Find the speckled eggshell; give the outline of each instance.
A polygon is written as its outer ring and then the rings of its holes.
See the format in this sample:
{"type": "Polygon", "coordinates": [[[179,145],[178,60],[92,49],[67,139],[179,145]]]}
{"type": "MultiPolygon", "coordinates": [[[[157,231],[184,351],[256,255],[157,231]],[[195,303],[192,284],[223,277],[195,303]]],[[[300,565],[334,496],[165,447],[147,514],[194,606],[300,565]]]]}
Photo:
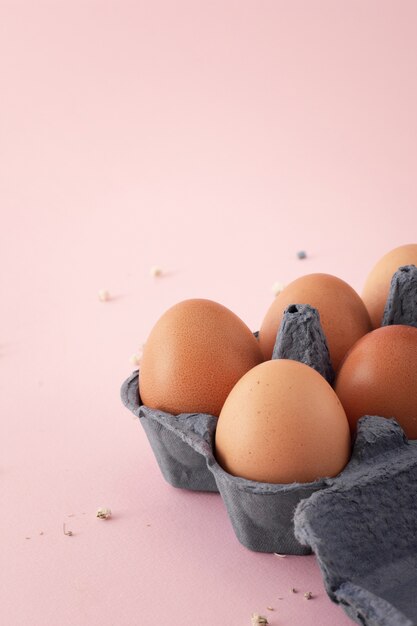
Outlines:
{"type": "Polygon", "coordinates": [[[392,277],[399,267],[407,265],[417,265],[417,244],[408,244],[394,249],[389,252],[378,261],[367,277],[363,290],[362,295],[363,300],[369,312],[373,328],[377,328],[381,326],[384,310],[390,287],[392,277]]]}
{"type": "Polygon", "coordinates": [[[256,339],[250,330],[242,320],[227,308],[215,302],[204,299],[192,299],[178,303],[171,308],[158,320],[145,344],[140,369],[139,392],[144,405],[176,415],[180,413],[207,413],[218,416],[228,394],[236,382],[251,368],[262,362],[263,357],[256,339]]]}
{"type": "Polygon", "coordinates": [[[346,412],[353,433],[356,429],[357,420],[364,415],[377,415],[383,417],[396,419],[410,439],[417,439],[417,328],[403,325],[394,325],[379,328],[360,339],[347,354],[338,371],[334,388],[346,412]]]}
{"type": "Polygon", "coordinates": [[[344,281],[332,275],[320,273],[316,273],[303,276],[290,283],[275,299],[268,310],[260,328],[259,339],[260,346],[265,358],[270,359],[273,351],[276,335],[281,323],[284,311],[290,304],[309,304],[318,310],[321,324],[326,338],[333,368],[336,369],[347,351],[360,337],[371,330],[371,324],[365,305],[354,289],[344,281]]]}
{"type": "Polygon", "coordinates": [[[230,474],[259,482],[275,483],[312,482],[319,478],[335,476],[344,468],[349,459],[351,446],[349,426],[342,405],[331,387],[319,373],[307,365],[288,359],[277,359],[262,363],[248,372],[235,386],[229,395],[220,414],[215,435],[215,454],[220,465],[230,474]]]}

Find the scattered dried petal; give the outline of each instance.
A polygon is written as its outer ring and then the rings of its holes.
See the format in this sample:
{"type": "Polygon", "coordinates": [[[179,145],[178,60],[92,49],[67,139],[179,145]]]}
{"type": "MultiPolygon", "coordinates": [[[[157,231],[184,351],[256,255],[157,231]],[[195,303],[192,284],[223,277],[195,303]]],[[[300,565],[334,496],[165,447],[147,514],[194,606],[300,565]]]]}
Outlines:
{"type": "Polygon", "coordinates": [[[106,289],[101,289],[100,291],[99,289],[98,296],[99,300],[103,302],[109,301],[111,299],[110,292],[106,289]]]}
{"type": "Polygon", "coordinates": [[[103,519],[108,519],[110,518],[112,514],[111,509],[107,508],[101,508],[97,511],[96,515],[98,518],[103,519]]]}
{"type": "Polygon", "coordinates": [[[162,270],[161,268],[157,266],[153,266],[150,270],[150,275],[153,277],[158,277],[162,275],[162,270]]]}
{"type": "Polygon", "coordinates": [[[282,558],[286,558],[287,556],[286,554],[274,553],[273,553],[274,555],[279,557],[282,558]]]}
{"type": "Polygon", "coordinates": [[[272,611],[276,610],[271,606],[267,606],[267,608],[266,606],[267,610],[272,611]]]}
{"type": "Polygon", "coordinates": [[[73,534],[74,533],[70,530],[67,531],[66,529],[66,525],[64,522],[63,527],[63,529],[64,535],[68,536],[72,536],[73,534]]]}
{"type": "Polygon", "coordinates": [[[304,598],[308,600],[310,600],[313,596],[312,592],[310,591],[304,593],[304,598]]]}
{"type": "Polygon", "coordinates": [[[141,361],[142,355],[142,353],[136,353],[131,356],[130,359],[131,364],[138,366],[139,366],[141,361]]]}
{"type": "Polygon", "coordinates": [[[292,593],[297,593],[298,592],[297,589],[293,588],[291,588],[290,591],[292,593]]]}
{"type": "Polygon", "coordinates": [[[275,282],[272,286],[272,288],[271,289],[275,296],[276,296],[284,290],[285,286],[283,283],[279,282],[275,282]]]}
{"type": "Polygon", "coordinates": [[[263,626],[268,624],[269,623],[266,617],[253,613],[251,617],[252,626],[263,626]]]}

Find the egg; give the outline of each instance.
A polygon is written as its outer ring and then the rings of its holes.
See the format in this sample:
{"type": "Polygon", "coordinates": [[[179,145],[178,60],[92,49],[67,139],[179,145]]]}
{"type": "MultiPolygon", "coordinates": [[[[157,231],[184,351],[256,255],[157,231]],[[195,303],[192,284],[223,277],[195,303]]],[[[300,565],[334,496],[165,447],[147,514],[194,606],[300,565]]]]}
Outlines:
{"type": "Polygon", "coordinates": [[[417,328],[403,325],[394,325],[379,328],[366,335],[357,342],[347,354],[338,371],[334,388],[345,410],[352,431],[355,430],[358,419],[364,415],[377,415],[388,418],[395,418],[402,427],[408,438],[417,439],[417,328]]]}
{"type": "Polygon", "coordinates": [[[259,336],[259,343],[265,359],[270,359],[273,351],[277,333],[281,323],[284,311],[290,304],[309,304],[318,310],[322,327],[326,338],[333,368],[336,369],[347,351],[360,337],[371,330],[371,325],[368,313],[365,306],[360,297],[353,288],[341,279],[329,274],[317,273],[300,277],[285,287],[274,300],[266,314],[261,326],[259,336]]]}
{"type": "Polygon", "coordinates": [[[190,299],[176,304],[163,314],[153,328],[144,346],[139,375],[139,392],[143,403],[149,407],[162,410],[172,414],[201,412],[218,416],[228,394],[236,382],[250,369],[263,361],[263,357],[256,339],[244,322],[230,310],[214,301],[203,299],[190,299]]]}
{"type": "Polygon", "coordinates": [[[277,483],[310,482],[322,477],[336,476],[349,460],[351,445],[349,426],[343,407],[332,388],[320,374],[307,365],[288,359],[275,359],[258,365],[245,374],[232,389],[225,402],[219,417],[215,437],[215,452],[218,464],[230,474],[259,482],[277,483]]]}
{"type": "Polygon", "coordinates": [[[408,244],[393,249],[380,259],[373,268],[367,277],[362,293],[363,300],[368,310],[371,320],[374,329],[380,327],[390,287],[392,277],[399,267],[406,265],[417,265],[417,244],[408,244]]]}

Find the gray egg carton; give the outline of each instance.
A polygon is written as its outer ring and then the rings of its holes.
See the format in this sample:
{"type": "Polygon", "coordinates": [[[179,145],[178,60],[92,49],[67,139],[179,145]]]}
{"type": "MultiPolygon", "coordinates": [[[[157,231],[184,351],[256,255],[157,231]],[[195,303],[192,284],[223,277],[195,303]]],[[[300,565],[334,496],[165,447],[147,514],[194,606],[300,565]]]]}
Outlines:
{"type": "MultiPolygon", "coordinates": [[[[338,477],[321,479],[311,483],[273,484],[256,482],[230,475],[217,464],[214,452],[214,441],[217,418],[207,414],[188,413],[173,415],[144,406],[141,402],[138,389],[139,371],[135,371],[123,384],[121,394],[123,403],[140,419],[164,478],[174,487],[220,493],[237,537],[244,546],[255,551],[302,555],[315,551],[322,571],[328,593],[332,600],[341,604],[352,618],[367,626],[417,626],[417,611],[412,612],[399,591],[400,603],[393,596],[396,586],[388,587],[391,574],[399,584],[404,573],[407,584],[417,581],[417,559],[407,556],[408,552],[417,552],[417,510],[417,446],[409,443],[397,423],[393,420],[371,416],[361,418],[351,460],[338,477]],[[354,524],[360,509],[362,524],[354,524]],[[350,543],[346,539],[351,531],[354,537],[350,543]],[[384,531],[378,526],[382,515],[384,531]],[[398,501],[401,505],[401,516],[398,510],[398,501]],[[400,497],[405,488],[407,495],[400,497]],[[372,577],[373,587],[368,587],[372,577]]],[[[287,308],[277,336],[272,358],[289,358],[303,362],[316,369],[332,384],[334,375],[318,312],[310,306],[296,304],[287,308]]],[[[399,269],[393,277],[383,320],[383,325],[403,323],[417,326],[417,270],[414,265],[399,269]]]]}
{"type": "Polygon", "coordinates": [[[295,512],[295,534],[300,542],[311,547],[317,558],[328,594],[333,601],[341,605],[352,619],[368,626],[412,626],[417,624],[417,455],[417,441],[408,441],[395,419],[367,416],[360,418],[352,457],[344,471],[325,488],[299,503],[295,512]]]}

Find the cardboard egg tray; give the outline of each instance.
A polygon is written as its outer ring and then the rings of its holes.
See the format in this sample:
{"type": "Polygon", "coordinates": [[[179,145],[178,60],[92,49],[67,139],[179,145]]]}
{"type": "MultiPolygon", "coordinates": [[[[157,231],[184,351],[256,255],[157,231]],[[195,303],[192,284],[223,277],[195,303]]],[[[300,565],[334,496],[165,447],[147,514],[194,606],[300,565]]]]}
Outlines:
{"type": "MultiPolygon", "coordinates": [[[[173,415],[144,406],[140,400],[138,386],[139,371],[135,371],[123,384],[121,394],[123,402],[139,419],[144,428],[164,478],[174,487],[220,493],[237,537],[244,546],[255,551],[302,555],[315,551],[322,572],[327,591],[332,600],[341,604],[353,619],[368,626],[411,626],[417,623],[417,603],[413,589],[417,582],[417,442],[409,442],[395,420],[374,416],[365,416],[360,419],[351,459],[343,471],[336,478],[323,478],[311,483],[273,484],[257,482],[230,475],[217,463],[214,452],[214,441],[217,418],[207,414],[188,414],[173,415]]],[[[334,376],[324,335],[320,325],[318,311],[307,305],[292,305],[286,310],[277,338],[272,358],[290,358],[305,363],[318,370],[331,384],[334,376]]],[[[382,324],[405,324],[417,326],[417,267],[407,266],[399,269],[393,277],[382,324]]]]}

